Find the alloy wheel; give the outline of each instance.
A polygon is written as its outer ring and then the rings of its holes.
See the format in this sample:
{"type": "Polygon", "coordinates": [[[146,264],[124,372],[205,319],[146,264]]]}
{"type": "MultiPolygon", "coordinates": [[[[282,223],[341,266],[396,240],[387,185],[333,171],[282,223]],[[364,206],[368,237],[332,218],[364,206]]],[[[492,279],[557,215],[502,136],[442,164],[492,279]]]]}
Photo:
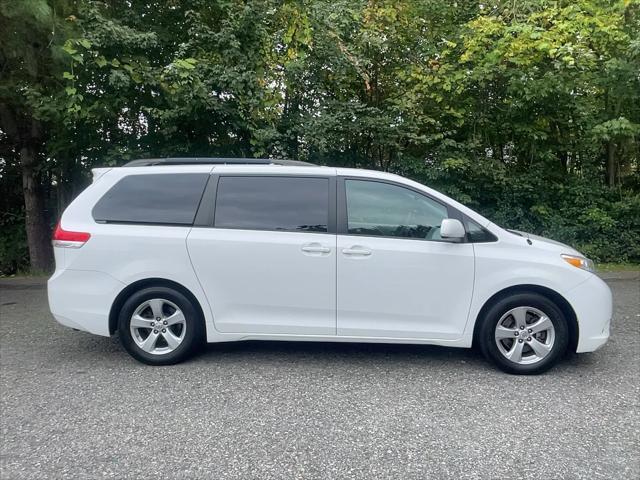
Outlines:
{"type": "Polygon", "coordinates": [[[534,307],[520,306],[507,311],[499,320],[495,328],[495,341],[501,354],[510,361],[522,365],[528,365],[540,362],[551,353],[555,340],[555,328],[550,318],[542,311],[534,307]]]}
{"type": "Polygon", "coordinates": [[[186,326],[186,319],[183,313],[175,303],[161,298],[153,298],[145,301],[136,308],[130,320],[130,333],[137,346],[145,352],[156,355],[168,354],[178,348],[185,338],[186,326]]]}

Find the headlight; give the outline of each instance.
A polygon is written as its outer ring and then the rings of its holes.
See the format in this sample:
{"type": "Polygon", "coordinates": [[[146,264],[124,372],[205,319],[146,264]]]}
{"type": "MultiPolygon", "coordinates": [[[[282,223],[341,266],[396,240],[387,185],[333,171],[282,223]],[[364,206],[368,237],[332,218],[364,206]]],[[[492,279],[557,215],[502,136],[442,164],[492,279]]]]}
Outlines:
{"type": "Polygon", "coordinates": [[[590,272],[594,272],[595,268],[593,261],[587,258],[579,256],[574,255],[562,254],[561,256],[565,261],[573,266],[590,272]]]}

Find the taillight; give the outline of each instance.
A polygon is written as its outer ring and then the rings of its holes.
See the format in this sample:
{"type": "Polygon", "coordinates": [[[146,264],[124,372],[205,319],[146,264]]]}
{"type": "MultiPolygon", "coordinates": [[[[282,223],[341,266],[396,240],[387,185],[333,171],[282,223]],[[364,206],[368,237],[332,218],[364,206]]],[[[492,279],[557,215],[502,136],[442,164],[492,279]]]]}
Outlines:
{"type": "Polygon", "coordinates": [[[58,221],[52,237],[52,243],[54,247],[71,248],[80,248],[88,241],[91,236],[88,232],[79,232],[63,230],[58,221]]]}

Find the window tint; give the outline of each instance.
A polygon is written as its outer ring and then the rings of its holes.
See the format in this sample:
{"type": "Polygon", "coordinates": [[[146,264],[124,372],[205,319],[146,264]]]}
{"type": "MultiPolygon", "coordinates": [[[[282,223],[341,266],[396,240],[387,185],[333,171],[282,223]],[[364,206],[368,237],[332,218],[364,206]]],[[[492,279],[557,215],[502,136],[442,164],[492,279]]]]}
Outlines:
{"type": "Polygon", "coordinates": [[[138,223],[192,225],[199,202],[209,175],[205,174],[150,174],[148,175],[133,175],[125,177],[113,186],[97,203],[92,211],[93,217],[96,221],[138,223]]]}
{"type": "Polygon", "coordinates": [[[416,238],[432,240],[441,240],[439,230],[443,219],[448,218],[447,207],[425,196],[406,188],[380,182],[353,180],[345,180],[347,205],[348,233],[359,235],[416,238]]]}
{"type": "Polygon", "coordinates": [[[329,199],[329,180],[324,178],[279,177],[221,176],[218,183],[214,225],[221,228],[321,232],[328,232],[329,199]]]}
{"type": "Polygon", "coordinates": [[[475,222],[469,219],[466,220],[467,226],[467,234],[470,241],[475,243],[484,242],[492,242],[498,239],[491,233],[475,222]]]}

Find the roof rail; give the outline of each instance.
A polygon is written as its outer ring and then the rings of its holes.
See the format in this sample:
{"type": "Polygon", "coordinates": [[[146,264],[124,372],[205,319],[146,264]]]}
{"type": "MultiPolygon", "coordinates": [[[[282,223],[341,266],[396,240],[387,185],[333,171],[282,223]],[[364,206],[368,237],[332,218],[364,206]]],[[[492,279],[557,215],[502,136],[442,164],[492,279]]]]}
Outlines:
{"type": "Polygon", "coordinates": [[[301,161],[281,159],[234,158],[207,158],[201,157],[195,158],[181,157],[175,158],[136,159],[127,163],[123,167],[134,167],[164,165],[245,165],[271,165],[294,166],[317,166],[314,164],[301,161]]]}

